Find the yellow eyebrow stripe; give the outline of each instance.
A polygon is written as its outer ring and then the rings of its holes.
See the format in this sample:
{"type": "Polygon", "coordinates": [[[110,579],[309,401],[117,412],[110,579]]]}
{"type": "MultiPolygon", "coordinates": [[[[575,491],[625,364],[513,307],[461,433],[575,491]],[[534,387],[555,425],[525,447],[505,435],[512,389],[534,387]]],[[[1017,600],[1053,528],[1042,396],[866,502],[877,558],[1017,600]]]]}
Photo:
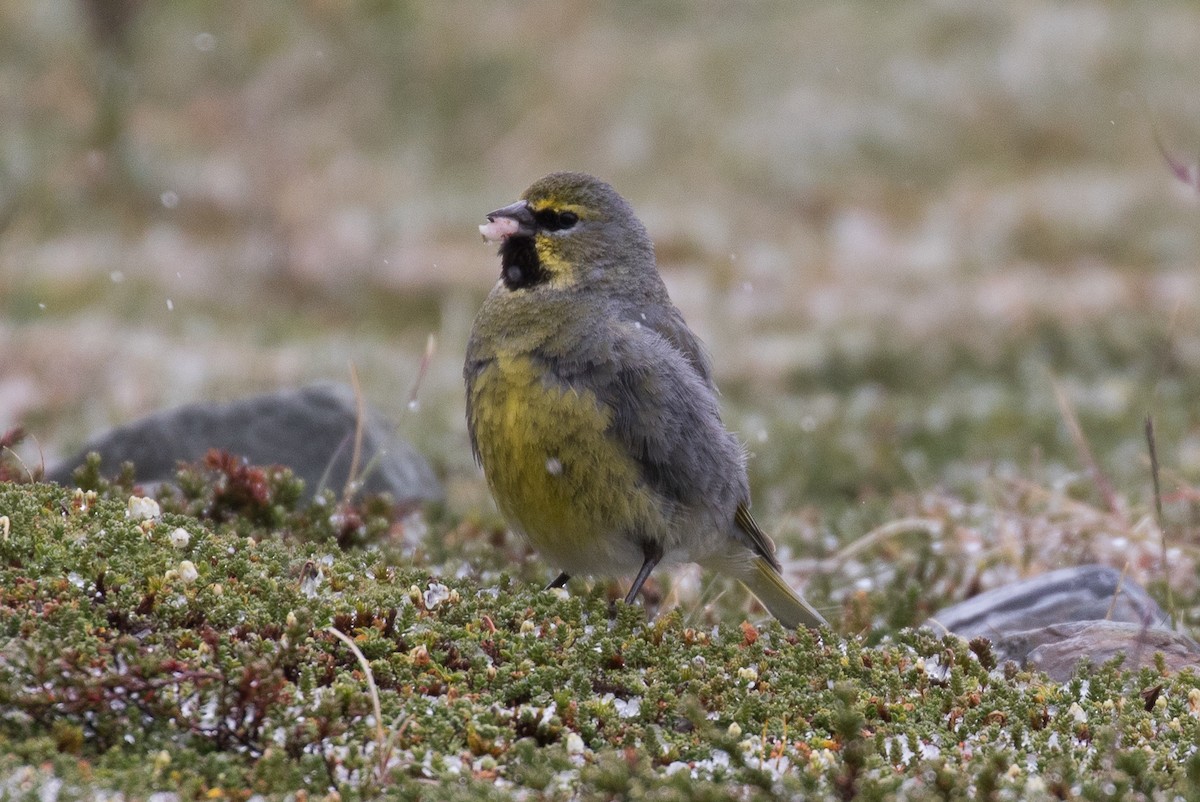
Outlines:
{"type": "Polygon", "coordinates": [[[536,213],[551,209],[560,212],[569,211],[574,213],[582,219],[589,217],[590,213],[587,207],[577,204],[572,203],[568,204],[560,204],[555,197],[550,197],[530,204],[530,208],[536,213]]]}

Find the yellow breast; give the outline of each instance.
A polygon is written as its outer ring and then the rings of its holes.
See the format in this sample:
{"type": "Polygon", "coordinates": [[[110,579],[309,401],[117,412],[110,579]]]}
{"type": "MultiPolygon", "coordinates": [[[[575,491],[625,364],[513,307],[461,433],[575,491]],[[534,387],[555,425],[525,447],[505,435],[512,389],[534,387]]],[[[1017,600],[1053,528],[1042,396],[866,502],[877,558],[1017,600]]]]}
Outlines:
{"type": "Polygon", "coordinates": [[[643,557],[635,538],[664,525],[657,500],[641,482],[640,470],[621,445],[608,435],[612,412],[590,392],[572,387],[552,377],[545,377],[537,364],[526,355],[499,357],[484,367],[473,382],[469,402],[479,455],[494,499],[511,524],[522,531],[554,567],[574,573],[621,573],[636,569],[643,557]]]}

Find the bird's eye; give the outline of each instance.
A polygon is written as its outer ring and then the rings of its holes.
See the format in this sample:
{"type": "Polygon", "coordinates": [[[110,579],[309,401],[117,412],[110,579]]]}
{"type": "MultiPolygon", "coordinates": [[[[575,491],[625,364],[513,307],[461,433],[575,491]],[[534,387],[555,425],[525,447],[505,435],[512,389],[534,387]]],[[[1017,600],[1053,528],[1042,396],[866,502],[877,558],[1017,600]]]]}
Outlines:
{"type": "Polygon", "coordinates": [[[567,211],[561,212],[548,208],[535,212],[535,219],[539,228],[549,231],[559,231],[571,228],[580,220],[575,212],[567,211]]]}

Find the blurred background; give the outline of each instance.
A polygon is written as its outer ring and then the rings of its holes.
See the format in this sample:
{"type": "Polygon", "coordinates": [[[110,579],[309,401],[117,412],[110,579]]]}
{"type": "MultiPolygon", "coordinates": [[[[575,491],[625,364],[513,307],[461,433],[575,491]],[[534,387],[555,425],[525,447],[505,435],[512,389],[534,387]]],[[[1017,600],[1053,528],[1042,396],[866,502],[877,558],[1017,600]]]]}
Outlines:
{"type": "Polygon", "coordinates": [[[1155,415],[1161,460],[1183,524],[1196,519],[1194,498],[1177,495],[1200,478],[1200,192],[1172,175],[1167,158],[1188,167],[1200,151],[1200,6],[1193,2],[638,3],[293,1],[8,0],[0,6],[0,429],[22,423],[34,437],[19,447],[27,464],[51,464],[96,431],[181,402],[232,398],[321,379],[347,380],[355,364],[367,397],[428,455],[450,490],[450,508],[464,513],[490,503],[469,453],[462,410],[461,359],[473,314],[499,273],[497,257],[475,230],[485,212],[510,202],[534,179],[557,168],[590,171],[613,183],[648,224],[671,295],[712,351],[729,423],[750,446],[757,512],[771,530],[855,535],[934,489],[969,501],[988,496],[986,478],[1007,472],[1047,486],[1080,481],[1085,466],[1054,390],[1058,386],[1102,468],[1124,497],[1145,501],[1149,484],[1142,420],[1155,415]],[[413,405],[409,403],[430,334],[437,346],[413,405]],[[892,506],[869,522],[852,516],[879,497],[892,506]]]}

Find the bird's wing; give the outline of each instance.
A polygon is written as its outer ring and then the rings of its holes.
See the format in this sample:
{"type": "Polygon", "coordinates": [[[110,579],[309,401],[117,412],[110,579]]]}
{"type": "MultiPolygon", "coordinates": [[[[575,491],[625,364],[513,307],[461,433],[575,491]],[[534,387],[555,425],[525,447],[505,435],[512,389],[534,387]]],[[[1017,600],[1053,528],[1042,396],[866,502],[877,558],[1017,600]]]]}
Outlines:
{"type": "Polygon", "coordinates": [[[491,357],[483,354],[473,333],[468,343],[463,374],[465,382],[467,403],[466,408],[466,420],[471,449],[476,463],[480,464],[480,454],[476,432],[476,416],[478,411],[474,402],[476,381],[486,366],[492,362],[491,357]]]}
{"type": "MultiPolygon", "coordinates": [[[[666,304],[664,313],[651,321],[652,328],[664,337],[682,353],[714,395],[718,392],[711,373],[711,363],[704,346],[687,325],[678,309],[673,304],[666,304]]],[[[773,541],[759,527],[749,512],[748,494],[736,507],[735,522],[739,534],[744,535],[754,550],[767,561],[769,565],[779,571],[779,566],[773,541]]]]}
{"type": "Polygon", "coordinates": [[[647,483],[669,498],[689,503],[721,489],[712,485],[739,487],[746,484],[740,449],[721,423],[716,400],[704,374],[697,370],[690,356],[662,333],[643,325],[615,322],[608,362],[599,366],[597,387],[600,400],[613,411],[610,430],[640,466],[647,483]]]}
{"type": "Polygon", "coordinates": [[[657,332],[682,353],[708,387],[716,393],[716,387],[712,375],[711,364],[706,348],[687,325],[680,311],[672,304],[668,302],[646,316],[644,323],[657,332]]]}
{"type": "MultiPolygon", "coordinates": [[[[686,352],[665,335],[647,326],[618,322],[610,340],[612,349],[591,365],[587,385],[612,412],[609,430],[639,466],[645,483],[668,501],[690,508],[702,505],[733,518],[730,534],[775,565],[773,543],[754,523],[747,510],[749,492],[743,448],[722,424],[715,394],[708,376],[700,371],[693,360],[703,356],[699,351],[686,352]]],[[[699,348],[694,337],[683,326],[688,342],[699,348]]]]}

